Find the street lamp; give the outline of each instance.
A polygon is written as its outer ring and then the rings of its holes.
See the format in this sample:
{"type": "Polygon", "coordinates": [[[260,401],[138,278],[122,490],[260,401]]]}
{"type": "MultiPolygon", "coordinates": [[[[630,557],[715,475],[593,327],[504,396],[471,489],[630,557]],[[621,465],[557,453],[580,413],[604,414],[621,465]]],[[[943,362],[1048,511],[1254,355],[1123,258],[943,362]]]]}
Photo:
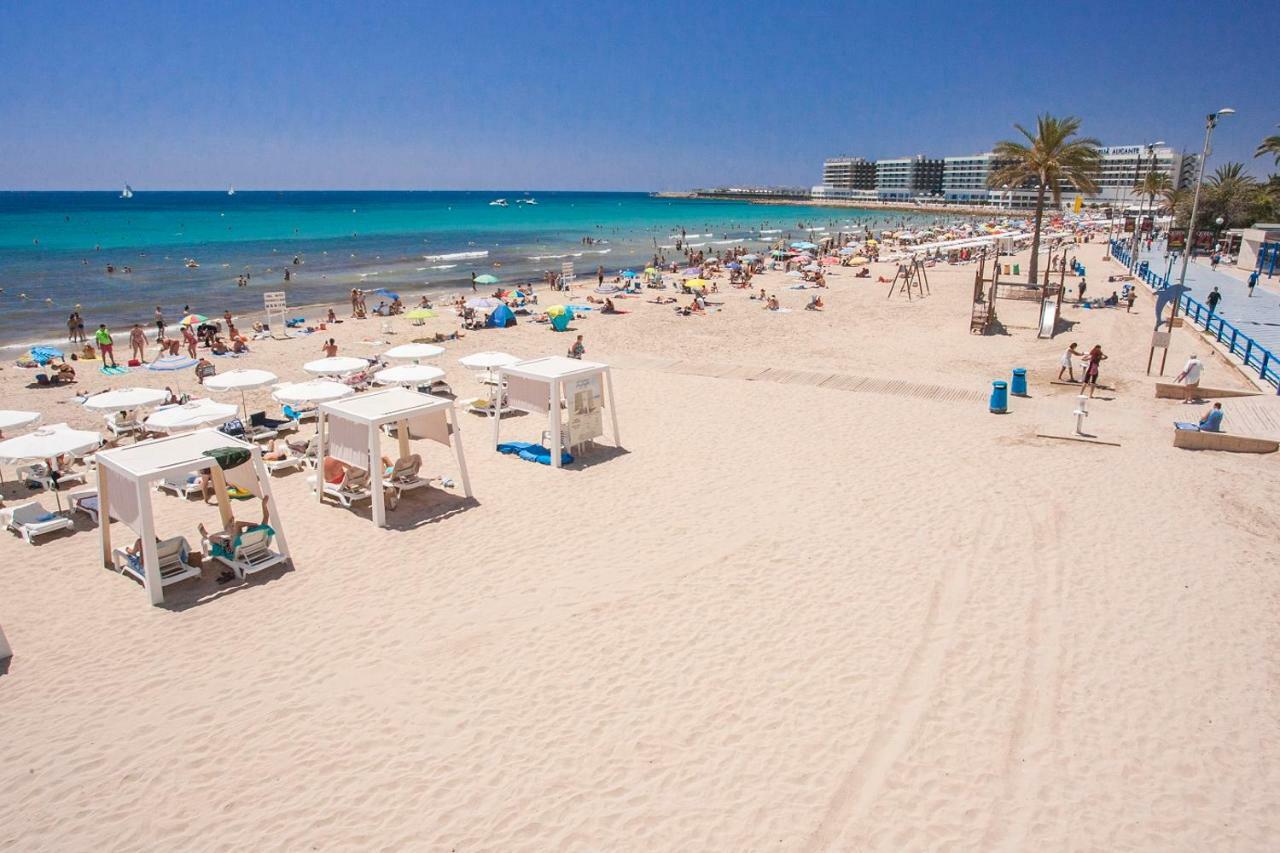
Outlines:
{"type": "Polygon", "coordinates": [[[1224,217],[1218,216],[1215,220],[1216,229],[1215,230],[1215,250],[1217,250],[1220,243],[1220,233],[1225,221],[1224,217]]]}
{"type": "MultiPolygon", "coordinates": [[[[1206,163],[1210,148],[1211,135],[1221,117],[1234,114],[1235,110],[1231,108],[1223,108],[1206,116],[1206,129],[1201,158],[1197,172],[1197,177],[1188,225],[1188,233],[1189,245],[1183,255],[1178,284],[1184,286],[1186,273],[1190,255],[1195,246],[1195,222],[1206,163]]],[[[1171,317],[1176,317],[1180,299],[1175,301],[1171,317]]]]}

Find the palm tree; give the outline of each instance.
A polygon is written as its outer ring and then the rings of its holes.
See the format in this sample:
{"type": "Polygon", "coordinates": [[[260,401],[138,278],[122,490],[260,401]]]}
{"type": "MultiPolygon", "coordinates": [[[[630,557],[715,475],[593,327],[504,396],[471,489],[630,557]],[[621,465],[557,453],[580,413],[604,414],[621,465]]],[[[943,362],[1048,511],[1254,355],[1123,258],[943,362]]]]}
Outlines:
{"type": "Polygon", "coordinates": [[[1026,142],[1007,140],[998,142],[993,149],[994,159],[1008,162],[989,175],[989,187],[1034,185],[1037,190],[1034,232],[1029,265],[1028,282],[1034,284],[1037,278],[1038,256],[1046,194],[1051,191],[1055,206],[1061,202],[1061,182],[1067,181],[1082,193],[1096,193],[1098,188],[1095,179],[1099,171],[1101,159],[1098,140],[1091,138],[1074,138],[1082,122],[1076,117],[1057,118],[1044,113],[1038,117],[1035,134],[1018,124],[1013,126],[1026,138],[1026,142]]]}
{"type": "Polygon", "coordinates": [[[1170,186],[1161,193],[1162,200],[1161,207],[1176,217],[1180,215],[1191,205],[1191,193],[1189,189],[1170,186]]]}
{"type": "Polygon", "coordinates": [[[1206,180],[1205,208],[1209,221],[1221,215],[1227,228],[1247,219],[1250,208],[1256,203],[1259,189],[1257,180],[1243,172],[1243,163],[1231,162],[1216,168],[1214,175],[1206,180]]]}
{"type": "Polygon", "coordinates": [[[1255,158],[1269,154],[1274,155],[1277,166],[1280,165],[1280,135],[1274,134],[1265,138],[1255,151],[1255,158]]]}
{"type": "MultiPolygon", "coordinates": [[[[1149,170],[1140,181],[1135,184],[1134,189],[1137,195],[1146,199],[1147,204],[1154,210],[1155,199],[1164,197],[1173,186],[1168,174],[1162,171],[1149,170]]],[[[1139,237],[1141,230],[1141,222],[1135,230],[1135,242],[1139,237]]]]}

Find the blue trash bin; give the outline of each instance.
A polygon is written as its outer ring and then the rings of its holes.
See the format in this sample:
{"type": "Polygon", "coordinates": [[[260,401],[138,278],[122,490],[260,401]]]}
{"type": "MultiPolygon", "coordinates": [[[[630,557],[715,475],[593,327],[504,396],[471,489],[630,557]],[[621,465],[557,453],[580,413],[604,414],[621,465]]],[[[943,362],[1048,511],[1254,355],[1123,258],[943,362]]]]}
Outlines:
{"type": "Polygon", "coordinates": [[[1012,380],[1010,388],[1010,393],[1017,396],[1027,396],[1026,368],[1015,368],[1012,372],[1012,380]]]}
{"type": "Polygon", "coordinates": [[[989,411],[992,413],[1006,413],[1008,410],[1008,384],[1003,381],[993,381],[989,405],[989,411]]]}

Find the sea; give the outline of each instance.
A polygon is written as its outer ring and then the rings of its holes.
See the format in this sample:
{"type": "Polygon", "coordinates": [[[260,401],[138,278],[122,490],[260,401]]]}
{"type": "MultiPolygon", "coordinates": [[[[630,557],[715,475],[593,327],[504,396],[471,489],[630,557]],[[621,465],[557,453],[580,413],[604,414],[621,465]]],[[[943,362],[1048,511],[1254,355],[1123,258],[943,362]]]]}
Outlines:
{"type": "Polygon", "coordinates": [[[471,273],[496,275],[503,287],[536,280],[570,262],[578,277],[645,267],[656,255],[678,261],[676,245],[717,250],[734,244],[764,248],[778,240],[814,239],[842,229],[881,228],[937,222],[937,216],[800,205],[753,205],[745,202],[658,197],[647,193],[478,191],[228,191],[190,192],[44,192],[0,192],[0,346],[11,350],[66,340],[66,320],[77,305],[89,330],[104,322],[119,335],[137,321],[150,331],[156,307],[174,324],[185,309],[207,315],[260,313],[265,292],[286,292],[289,306],[333,306],[342,315],[352,287],[370,291],[369,306],[396,293],[408,304],[420,295],[470,289],[471,273]]]}

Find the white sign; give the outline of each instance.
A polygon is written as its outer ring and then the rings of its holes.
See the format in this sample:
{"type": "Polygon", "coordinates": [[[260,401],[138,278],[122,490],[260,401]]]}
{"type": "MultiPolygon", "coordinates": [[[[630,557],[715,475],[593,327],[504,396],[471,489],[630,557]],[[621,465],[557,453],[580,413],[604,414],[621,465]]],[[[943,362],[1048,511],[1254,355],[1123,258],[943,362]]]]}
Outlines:
{"type": "Polygon", "coordinates": [[[1170,342],[1170,332],[1166,331],[1154,331],[1151,346],[1154,348],[1161,348],[1168,349],[1170,342]]]}
{"type": "Polygon", "coordinates": [[[570,405],[568,416],[568,446],[573,447],[603,435],[603,410],[602,385],[600,373],[595,375],[574,381],[569,401],[570,405]]]}
{"type": "Polygon", "coordinates": [[[264,294],[264,308],[267,312],[282,311],[286,309],[287,292],[269,292],[264,294]]]}

